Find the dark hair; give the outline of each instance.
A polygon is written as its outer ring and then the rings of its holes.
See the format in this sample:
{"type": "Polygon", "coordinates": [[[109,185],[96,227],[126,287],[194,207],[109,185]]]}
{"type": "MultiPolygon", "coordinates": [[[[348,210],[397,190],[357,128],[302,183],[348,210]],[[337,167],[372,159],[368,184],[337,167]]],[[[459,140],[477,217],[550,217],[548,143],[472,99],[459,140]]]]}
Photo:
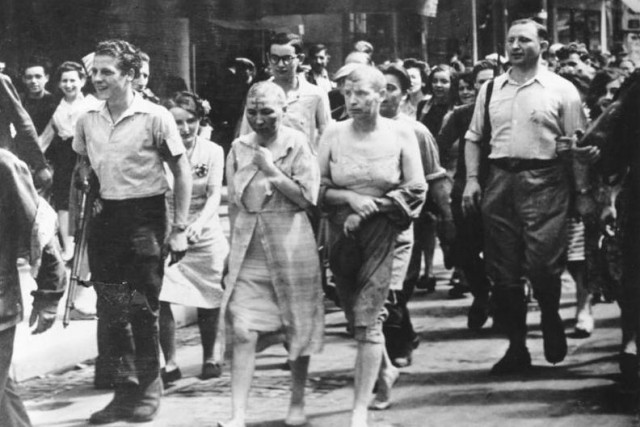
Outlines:
{"type": "Polygon", "coordinates": [[[451,84],[449,92],[449,96],[447,102],[449,107],[451,108],[454,106],[459,104],[458,87],[458,83],[459,77],[457,72],[453,68],[448,65],[444,64],[440,64],[433,67],[429,76],[428,81],[428,88],[429,92],[432,92],[432,87],[433,79],[436,73],[440,72],[444,72],[449,74],[451,84]]]}
{"type": "Polygon", "coordinates": [[[510,27],[517,25],[525,25],[532,24],[536,29],[538,37],[541,40],[548,41],[548,31],[546,27],[538,22],[534,20],[529,18],[521,19],[516,20],[511,23],[510,27]]]}
{"type": "Polygon", "coordinates": [[[314,57],[319,53],[327,50],[327,47],[323,44],[315,44],[310,47],[308,52],[309,56],[309,58],[313,58],[314,57]]]}
{"type": "Polygon", "coordinates": [[[602,112],[601,108],[598,105],[598,101],[606,92],[606,86],[611,82],[623,76],[621,74],[618,70],[608,68],[597,72],[590,84],[589,87],[586,98],[586,104],[590,111],[590,118],[593,120],[599,116],[602,112]]]}
{"type": "Polygon", "coordinates": [[[270,51],[272,45],[289,45],[293,46],[296,54],[303,54],[303,45],[302,40],[300,36],[294,33],[285,33],[283,32],[273,35],[269,41],[268,47],[268,51],[270,51]]]}
{"type": "Polygon", "coordinates": [[[378,67],[381,72],[385,75],[392,75],[398,78],[400,82],[401,88],[402,93],[406,93],[409,89],[411,85],[411,81],[409,76],[405,68],[394,64],[388,64],[390,65],[382,66],[378,67]]]}
{"type": "Polygon", "coordinates": [[[458,78],[458,88],[460,82],[463,81],[469,85],[472,89],[474,87],[475,79],[474,74],[471,72],[465,71],[467,72],[459,73],[458,78]]]}
{"type": "Polygon", "coordinates": [[[132,44],[123,40],[111,39],[113,40],[102,41],[96,46],[95,53],[96,56],[100,55],[111,56],[117,60],[118,67],[122,72],[126,74],[133,71],[135,78],[139,77],[142,60],[140,50],[132,44]]]}
{"type": "Polygon", "coordinates": [[[429,66],[426,62],[413,58],[408,58],[404,60],[403,67],[407,70],[413,68],[418,69],[420,73],[421,78],[423,82],[422,92],[426,94],[428,90],[427,85],[428,80],[429,76],[429,66]]]}
{"type": "Polygon", "coordinates": [[[172,98],[166,99],[163,103],[164,107],[168,109],[175,108],[177,107],[183,109],[198,118],[202,122],[206,117],[206,111],[203,105],[203,100],[194,93],[188,91],[184,91],[175,94],[172,98]]]}
{"type": "Polygon", "coordinates": [[[56,73],[55,78],[56,82],[60,82],[63,73],[66,72],[76,71],[80,79],[86,79],[87,75],[86,71],[83,65],[76,62],[70,61],[65,61],[58,67],[56,73]]]}
{"type": "Polygon", "coordinates": [[[30,56],[27,60],[22,67],[22,75],[28,68],[37,67],[42,67],[44,71],[45,75],[49,75],[51,68],[51,61],[44,57],[40,56],[30,56]]]}
{"type": "Polygon", "coordinates": [[[497,63],[494,61],[485,59],[478,61],[473,67],[472,72],[472,79],[474,84],[478,75],[481,71],[489,69],[494,71],[494,76],[498,74],[497,69],[497,63]]]}

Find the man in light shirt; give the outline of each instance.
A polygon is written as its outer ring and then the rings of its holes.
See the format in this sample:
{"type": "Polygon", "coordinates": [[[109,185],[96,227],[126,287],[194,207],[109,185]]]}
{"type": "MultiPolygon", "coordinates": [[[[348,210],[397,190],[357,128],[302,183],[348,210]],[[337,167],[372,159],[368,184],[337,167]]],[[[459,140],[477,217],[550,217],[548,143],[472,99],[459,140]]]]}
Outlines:
{"type": "Polygon", "coordinates": [[[91,164],[100,184],[100,211],[93,219],[88,242],[90,268],[98,296],[98,317],[107,324],[111,356],[120,362],[116,372],[114,398],[105,408],[91,415],[89,423],[104,424],[119,421],[146,422],[156,417],[162,392],[160,370],[158,334],[159,293],[161,289],[163,270],[162,248],[166,228],[165,193],[169,187],[164,174],[163,161],[168,164],[175,178],[174,195],[176,208],[168,240],[172,261],[178,261],[187,249],[186,222],[191,193],[191,171],[175,121],[167,110],[143,99],[133,88],[133,80],[139,76],[142,61],[139,50],[126,41],[110,40],[97,45],[91,71],[98,102],[79,118],[73,148],[83,159],[85,177],[91,164]],[[130,324],[135,346],[128,338],[126,331],[130,324]]]}
{"type": "MultiPolygon", "coordinates": [[[[467,212],[475,211],[480,205],[485,228],[485,252],[487,272],[494,285],[494,301],[503,318],[509,344],[506,354],[492,369],[493,374],[519,373],[531,367],[531,358],[526,345],[526,323],[527,305],[522,277],[528,277],[533,287],[534,295],[540,304],[545,358],[552,364],[560,363],[566,355],[567,345],[562,320],[558,312],[561,287],[560,277],[564,269],[564,256],[567,239],[566,225],[571,189],[570,161],[564,161],[570,152],[564,143],[586,124],[578,92],[572,84],[546,69],[540,62],[541,54],[548,46],[546,28],[532,20],[519,20],[512,23],[507,36],[507,50],[512,67],[509,71],[493,80],[489,109],[490,130],[484,120],[488,83],[480,90],[471,124],[466,135],[465,157],[467,169],[462,208],[467,212]],[[481,146],[485,132],[490,135],[489,174],[482,192],[478,180],[481,146]]],[[[583,182],[576,182],[577,204],[588,195],[588,188],[583,182]]]]}

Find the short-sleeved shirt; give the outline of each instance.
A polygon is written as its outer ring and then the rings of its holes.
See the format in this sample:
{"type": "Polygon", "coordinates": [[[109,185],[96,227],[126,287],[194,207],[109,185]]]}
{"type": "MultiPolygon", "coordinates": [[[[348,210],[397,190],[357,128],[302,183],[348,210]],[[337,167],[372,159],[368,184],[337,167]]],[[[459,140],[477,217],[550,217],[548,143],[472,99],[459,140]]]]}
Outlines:
{"type": "Polygon", "coordinates": [[[100,196],[108,200],[122,200],[149,197],[164,194],[169,188],[163,167],[163,157],[162,152],[171,157],[183,154],[185,149],[174,120],[168,110],[143,99],[140,95],[136,94],[132,103],[119,119],[114,123],[104,101],[96,103],[83,115],[78,120],[73,146],[74,150],[81,155],[87,155],[100,183],[100,196]]]}
{"type": "Polygon", "coordinates": [[[414,119],[400,112],[394,119],[410,125],[413,129],[418,141],[421,155],[421,159],[426,181],[429,182],[446,176],[446,171],[441,165],[435,138],[426,126],[414,119]]]}
{"type": "MultiPolygon", "coordinates": [[[[318,141],[320,134],[318,129],[324,129],[331,120],[331,113],[328,96],[326,92],[317,86],[310,83],[302,76],[297,76],[298,88],[287,93],[287,107],[283,123],[286,126],[304,133],[308,140],[310,148],[313,154],[317,154],[318,141]]],[[[239,134],[244,135],[252,132],[245,114],[243,116],[239,134]]]]}
{"type": "MultiPolygon", "coordinates": [[[[536,76],[520,86],[510,78],[510,73],[506,73],[496,78],[489,106],[489,113],[492,133],[490,158],[551,159],[556,158],[556,139],[561,136],[571,136],[576,130],[585,128],[586,120],[578,91],[569,81],[545,69],[541,69],[536,76]]],[[[477,98],[473,117],[469,129],[465,135],[466,141],[479,142],[483,136],[485,101],[488,82],[484,84],[477,98]]]]}

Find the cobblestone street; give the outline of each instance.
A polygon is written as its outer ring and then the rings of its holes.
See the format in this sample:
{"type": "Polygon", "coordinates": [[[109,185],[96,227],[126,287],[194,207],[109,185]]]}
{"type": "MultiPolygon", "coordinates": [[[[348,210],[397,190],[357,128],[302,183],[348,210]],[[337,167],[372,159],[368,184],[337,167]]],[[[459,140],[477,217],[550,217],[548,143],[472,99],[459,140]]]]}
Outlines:
{"type": "MultiPolygon", "coordinates": [[[[620,334],[618,328],[619,309],[615,304],[600,304],[595,307],[596,331],[589,339],[569,339],[569,356],[555,368],[544,361],[538,311],[535,304],[530,305],[528,342],[535,368],[525,376],[492,377],[488,375],[489,368],[503,355],[507,343],[488,328],[477,334],[466,329],[466,312],[471,299],[452,300],[447,298],[447,272],[439,269],[439,285],[434,295],[418,291],[410,307],[422,342],[414,354],[413,365],[404,369],[394,391],[392,407],[386,411],[371,413],[374,426],[518,426],[639,426],[635,410],[635,396],[618,392],[616,355],[620,334]]],[[[193,326],[179,330],[180,348],[178,358],[184,377],[166,391],[159,417],[149,425],[166,427],[193,426],[215,426],[217,421],[226,419],[230,413],[230,389],[228,368],[221,378],[205,381],[198,380],[201,353],[197,328],[193,326]]],[[[355,355],[354,344],[348,339],[342,312],[329,309],[327,316],[326,344],[323,354],[313,357],[307,387],[307,406],[311,427],[347,426],[352,398],[352,366],[355,355]]],[[[21,389],[35,426],[83,426],[91,413],[105,405],[110,400],[110,393],[92,389],[93,366],[83,365],[77,369],[23,383],[21,389]]],[[[260,354],[250,400],[249,421],[251,426],[282,426],[288,403],[289,373],[281,368],[285,361],[285,349],[275,346],[260,354]]],[[[573,282],[565,280],[562,314],[569,333],[573,325],[574,303],[573,282]]],[[[124,426],[129,424],[117,423],[112,426],[124,426]]]]}

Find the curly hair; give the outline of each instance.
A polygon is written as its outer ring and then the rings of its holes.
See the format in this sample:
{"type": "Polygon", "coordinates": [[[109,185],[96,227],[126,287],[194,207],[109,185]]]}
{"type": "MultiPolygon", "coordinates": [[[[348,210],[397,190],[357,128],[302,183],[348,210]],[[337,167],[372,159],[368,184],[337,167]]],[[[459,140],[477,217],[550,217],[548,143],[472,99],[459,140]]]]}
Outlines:
{"type": "Polygon", "coordinates": [[[113,39],[100,42],[96,47],[95,51],[95,55],[111,56],[117,60],[118,67],[125,75],[133,70],[134,78],[138,78],[140,74],[140,70],[142,63],[141,51],[135,45],[123,40],[113,39]]]}
{"type": "Polygon", "coordinates": [[[453,68],[448,65],[444,64],[440,64],[433,67],[429,76],[427,84],[427,87],[430,93],[433,93],[433,82],[436,73],[443,72],[448,74],[450,81],[450,86],[449,95],[447,101],[450,108],[454,106],[459,104],[458,85],[459,75],[453,68]]]}

